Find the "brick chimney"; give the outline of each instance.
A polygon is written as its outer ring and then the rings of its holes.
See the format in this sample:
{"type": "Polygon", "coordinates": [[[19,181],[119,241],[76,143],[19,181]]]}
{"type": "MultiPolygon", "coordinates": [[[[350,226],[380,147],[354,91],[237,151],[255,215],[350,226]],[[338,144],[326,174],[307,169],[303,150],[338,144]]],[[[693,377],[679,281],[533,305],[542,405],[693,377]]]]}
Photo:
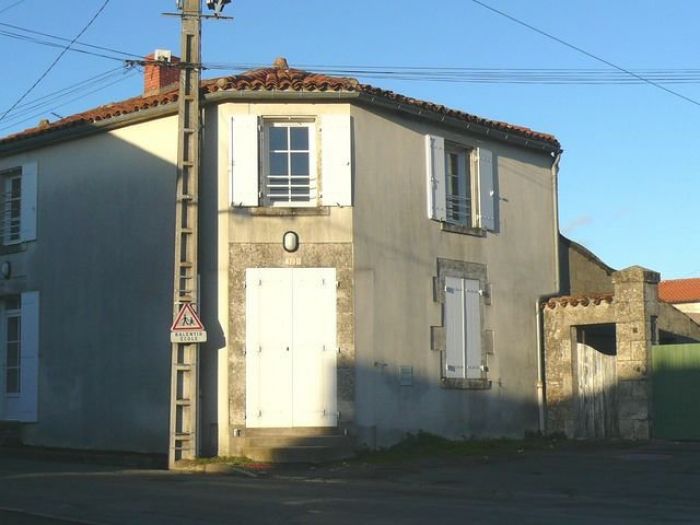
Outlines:
{"type": "Polygon", "coordinates": [[[176,65],[180,63],[180,58],[173,56],[170,50],[165,50],[157,49],[155,52],[150,54],[146,57],[147,63],[144,70],[144,96],[154,95],[163,91],[167,88],[172,88],[179,82],[180,74],[180,69],[176,65]]]}

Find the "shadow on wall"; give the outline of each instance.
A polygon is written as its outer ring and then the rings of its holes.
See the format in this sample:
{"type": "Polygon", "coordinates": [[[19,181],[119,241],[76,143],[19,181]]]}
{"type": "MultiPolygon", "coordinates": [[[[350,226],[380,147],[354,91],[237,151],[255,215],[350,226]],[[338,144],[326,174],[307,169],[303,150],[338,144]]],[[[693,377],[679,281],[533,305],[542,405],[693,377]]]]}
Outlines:
{"type": "Polygon", "coordinates": [[[414,373],[411,366],[398,363],[376,362],[365,365],[359,362],[357,373],[357,432],[359,443],[374,448],[391,445],[402,439],[406,433],[428,432],[455,439],[510,437],[515,438],[523,437],[527,432],[538,432],[538,414],[533,372],[532,388],[527,392],[520,391],[515,387],[496,379],[492,381],[489,388],[471,390],[458,388],[445,388],[440,378],[439,353],[428,350],[436,361],[434,378],[414,373]]]}
{"type": "MultiPolygon", "coordinates": [[[[172,319],[175,191],[176,167],[170,159],[176,158],[170,119],[161,119],[107,133],[100,132],[18,154],[16,164],[35,160],[38,164],[37,240],[24,251],[1,257],[11,260],[13,268],[22,269],[0,285],[0,294],[36,289],[40,292],[38,422],[24,426],[24,439],[27,444],[80,449],[123,450],[165,454],[168,446],[170,379],[170,354],[169,329],[172,319]]],[[[222,331],[205,313],[211,340],[222,345],[222,331]]],[[[2,167],[13,165],[11,153],[0,151],[2,167]]],[[[204,186],[211,184],[205,173],[204,186]]]]}

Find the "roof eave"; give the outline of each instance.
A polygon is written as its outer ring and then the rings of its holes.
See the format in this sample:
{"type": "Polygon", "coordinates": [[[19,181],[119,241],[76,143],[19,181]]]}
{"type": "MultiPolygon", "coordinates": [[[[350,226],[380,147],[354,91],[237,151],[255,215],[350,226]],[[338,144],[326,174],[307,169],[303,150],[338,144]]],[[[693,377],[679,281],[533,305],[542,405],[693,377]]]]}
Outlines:
{"type": "MultiPolygon", "coordinates": [[[[357,103],[401,113],[414,118],[424,119],[490,139],[504,142],[546,153],[558,153],[562,152],[560,144],[525,136],[516,132],[510,132],[491,127],[397,101],[379,95],[348,91],[224,91],[205,94],[204,99],[205,105],[234,101],[251,100],[285,100],[289,101],[306,100],[340,101],[357,103]]],[[[177,101],[152,108],[142,110],[97,122],[79,124],[21,139],[0,146],[0,155],[14,154],[58,143],[155,119],[177,114],[178,105],[177,101]]]]}
{"type": "Polygon", "coordinates": [[[0,144],[0,155],[16,154],[38,148],[52,145],[71,140],[144,122],[177,114],[178,106],[176,102],[105,119],[97,122],[85,122],[41,133],[11,142],[7,144],[0,144]]]}

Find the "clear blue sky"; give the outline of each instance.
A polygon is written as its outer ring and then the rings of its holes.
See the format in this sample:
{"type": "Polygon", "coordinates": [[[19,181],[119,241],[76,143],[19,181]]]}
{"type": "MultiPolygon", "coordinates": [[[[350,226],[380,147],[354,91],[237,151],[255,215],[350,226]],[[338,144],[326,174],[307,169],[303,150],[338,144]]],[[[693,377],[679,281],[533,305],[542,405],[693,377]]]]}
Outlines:
{"type": "MultiPolygon", "coordinates": [[[[587,85],[485,84],[368,78],[358,77],[361,81],[493,119],[502,120],[555,134],[564,147],[560,176],[560,215],[562,232],[587,246],[616,269],[638,264],[660,271],[663,278],[700,276],[700,237],[698,196],[700,192],[699,106],[647,85],[587,85]]],[[[325,0],[235,0],[224,9],[235,21],[206,22],[203,31],[203,61],[210,64],[270,65],[276,56],[286,56],[291,66],[421,66],[503,68],[600,68],[604,65],[491,12],[469,0],[399,0],[336,2],[325,0]]],[[[605,59],[631,70],[697,68],[700,2],[693,0],[484,0],[488,4],[605,59]]],[[[144,56],[156,48],[179,49],[179,20],[160,13],[175,10],[175,0],[113,0],[79,40],[144,56]]],[[[73,39],[105,0],[21,0],[0,0],[0,22],[73,39]]],[[[5,79],[0,85],[0,107],[2,113],[26,91],[61,50],[0,35],[0,43],[5,63],[5,79]]],[[[56,119],[50,112],[63,115],[139,94],[142,86],[139,72],[111,76],[104,82],[122,81],[91,94],[84,94],[102,85],[86,88],[44,109],[42,114],[25,109],[0,121],[0,136],[36,124],[40,118],[56,119]]],[[[120,62],[69,51],[25,101],[30,101],[119,66],[120,62]]],[[[700,101],[700,83],[666,85],[692,99],[700,101]]],[[[207,71],[206,76],[226,75],[226,70],[207,71]]],[[[0,31],[23,32],[0,25],[0,31]]]]}

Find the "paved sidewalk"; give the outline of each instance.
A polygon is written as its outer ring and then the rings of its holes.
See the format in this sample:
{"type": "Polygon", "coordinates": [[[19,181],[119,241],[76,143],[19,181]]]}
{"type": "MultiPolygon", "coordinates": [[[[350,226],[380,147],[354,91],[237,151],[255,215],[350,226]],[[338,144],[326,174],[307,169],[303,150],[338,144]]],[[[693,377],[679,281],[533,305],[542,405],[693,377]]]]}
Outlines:
{"type": "Polygon", "coordinates": [[[631,448],[609,447],[597,448],[573,446],[557,451],[456,459],[434,459],[379,465],[351,463],[319,467],[291,467],[226,475],[174,473],[161,470],[138,470],[64,462],[13,458],[0,453],[0,522],[4,525],[21,524],[137,524],[334,523],[342,524],[425,523],[538,523],[700,523],[700,444],[660,443],[631,448]]]}

